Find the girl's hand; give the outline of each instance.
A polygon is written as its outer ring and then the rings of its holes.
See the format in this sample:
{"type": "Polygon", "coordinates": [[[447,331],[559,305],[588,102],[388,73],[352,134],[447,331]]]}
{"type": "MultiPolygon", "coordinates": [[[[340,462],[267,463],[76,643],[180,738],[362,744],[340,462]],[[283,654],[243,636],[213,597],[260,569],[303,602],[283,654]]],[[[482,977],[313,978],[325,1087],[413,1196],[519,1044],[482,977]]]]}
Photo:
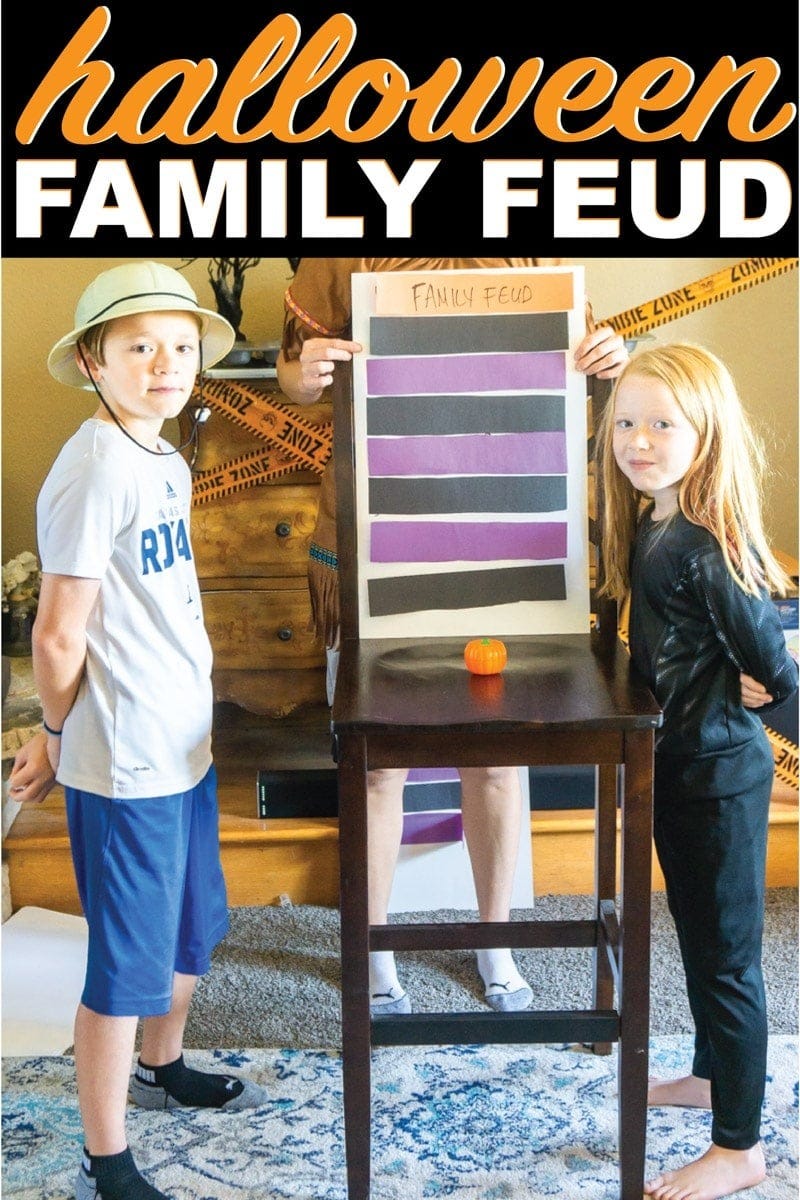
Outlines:
{"type": "Polygon", "coordinates": [[[60,738],[47,736],[43,731],[37,734],[22,747],[16,755],[9,779],[9,797],[21,804],[40,804],[52,789],[56,781],[55,776],[60,755],[60,738]]]}
{"type": "Polygon", "coordinates": [[[747,674],[741,673],[740,678],[742,703],[745,707],[755,709],[759,708],[773,700],[773,696],[768,693],[763,685],[747,674]]]}
{"type": "Polygon", "coordinates": [[[588,375],[595,375],[601,379],[613,379],[620,373],[629,360],[629,354],[623,338],[609,326],[599,326],[586,335],[575,351],[574,360],[576,369],[588,375]]]}

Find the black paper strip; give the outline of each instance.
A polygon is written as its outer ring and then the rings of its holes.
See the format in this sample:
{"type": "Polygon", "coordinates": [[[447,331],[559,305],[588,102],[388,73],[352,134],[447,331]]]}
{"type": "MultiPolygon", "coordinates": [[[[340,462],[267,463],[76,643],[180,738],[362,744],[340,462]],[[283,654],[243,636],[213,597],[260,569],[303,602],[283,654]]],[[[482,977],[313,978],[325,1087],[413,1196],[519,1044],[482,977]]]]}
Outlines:
{"type": "Polygon", "coordinates": [[[368,581],[369,614],[374,617],[409,612],[478,608],[523,601],[565,600],[566,596],[565,574],[563,564],[545,565],[546,566],[496,569],[491,572],[491,586],[487,588],[486,572],[468,571],[373,579],[368,581]]]}
{"type": "Polygon", "coordinates": [[[373,436],[386,436],[519,432],[547,432],[565,430],[565,401],[562,395],[534,394],[525,395],[501,395],[467,396],[418,395],[410,397],[370,397],[367,401],[367,434],[373,436]]]}
{"type": "Polygon", "coordinates": [[[502,513],[506,512],[539,513],[565,510],[567,503],[567,477],[563,475],[547,476],[465,476],[436,478],[408,477],[373,478],[369,480],[369,514],[502,513]]]}
{"type": "Polygon", "coordinates": [[[370,351],[371,356],[390,355],[410,355],[506,352],[565,349],[569,344],[568,317],[565,312],[502,315],[429,316],[411,317],[370,317],[370,351]]]}

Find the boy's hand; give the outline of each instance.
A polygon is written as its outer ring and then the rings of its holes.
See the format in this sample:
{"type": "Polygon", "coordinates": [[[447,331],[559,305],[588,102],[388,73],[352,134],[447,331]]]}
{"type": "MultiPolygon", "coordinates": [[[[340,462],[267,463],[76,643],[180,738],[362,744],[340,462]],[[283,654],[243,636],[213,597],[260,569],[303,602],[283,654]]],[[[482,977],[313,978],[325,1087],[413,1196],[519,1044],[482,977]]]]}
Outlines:
{"type": "Polygon", "coordinates": [[[16,755],[9,779],[9,796],[18,803],[27,804],[41,804],[52,789],[55,783],[55,775],[60,755],[60,743],[58,738],[49,737],[42,731],[27,742],[16,755]]]}

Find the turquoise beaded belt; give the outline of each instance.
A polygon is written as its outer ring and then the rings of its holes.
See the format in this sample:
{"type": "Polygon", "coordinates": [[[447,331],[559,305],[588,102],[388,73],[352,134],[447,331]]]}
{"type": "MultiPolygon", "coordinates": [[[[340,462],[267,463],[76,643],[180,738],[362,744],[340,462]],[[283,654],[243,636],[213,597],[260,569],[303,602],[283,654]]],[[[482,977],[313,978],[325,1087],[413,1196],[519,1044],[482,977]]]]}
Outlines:
{"type": "Polygon", "coordinates": [[[338,570],[338,558],[335,553],[324,548],[313,542],[309,544],[309,553],[310,557],[330,568],[334,570],[338,570]]]}

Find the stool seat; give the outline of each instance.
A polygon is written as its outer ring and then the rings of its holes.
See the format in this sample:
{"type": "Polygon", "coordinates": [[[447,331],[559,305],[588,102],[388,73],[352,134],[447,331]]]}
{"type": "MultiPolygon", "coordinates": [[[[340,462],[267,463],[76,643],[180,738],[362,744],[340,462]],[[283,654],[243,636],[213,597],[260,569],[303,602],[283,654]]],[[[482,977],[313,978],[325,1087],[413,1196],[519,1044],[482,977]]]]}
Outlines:
{"type": "Polygon", "coordinates": [[[649,1030],[649,981],[653,747],[661,712],[649,691],[636,676],[621,641],[591,633],[505,638],[509,663],[499,677],[473,677],[463,667],[464,639],[343,639],[331,722],[339,781],[340,908],[341,912],[343,1084],[348,1200],[366,1200],[370,1192],[371,1055],[373,1047],[391,1045],[579,1042],[606,1054],[618,1042],[620,1200],[640,1200],[643,1191],[649,1030]],[[367,881],[367,771],[378,768],[439,766],[444,762],[458,767],[591,764],[596,768],[595,916],[592,920],[369,924],[367,881]],[[370,1017],[368,952],[379,949],[406,950],[481,949],[495,946],[544,948],[593,947],[593,1009],[589,1010],[433,1013],[370,1017]],[[615,897],[618,808],[620,813],[621,893],[615,897]]]}

